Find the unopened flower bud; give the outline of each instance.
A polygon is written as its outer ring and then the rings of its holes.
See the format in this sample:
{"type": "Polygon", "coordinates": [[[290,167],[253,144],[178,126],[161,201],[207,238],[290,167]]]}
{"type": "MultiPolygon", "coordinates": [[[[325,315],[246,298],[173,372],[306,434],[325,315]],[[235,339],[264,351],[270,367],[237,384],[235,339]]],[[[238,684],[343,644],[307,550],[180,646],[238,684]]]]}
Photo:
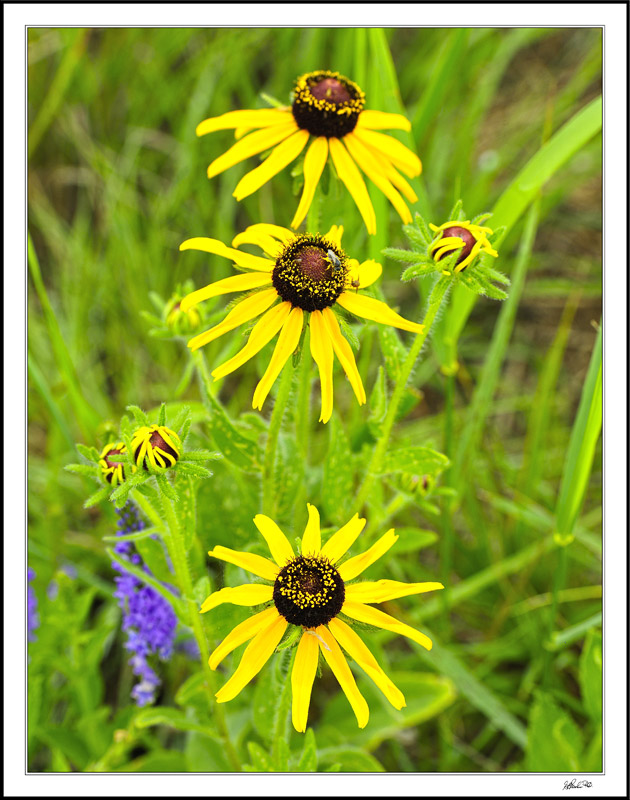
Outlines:
{"type": "Polygon", "coordinates": [[[134,460],[139,467],[148,470],[149,465],[158,470],[173,467],[182,453],[182,445],[178,434],[166,427],[154,424],[150,426],[143,426],[135,431],[131,443],[134,460]]]}

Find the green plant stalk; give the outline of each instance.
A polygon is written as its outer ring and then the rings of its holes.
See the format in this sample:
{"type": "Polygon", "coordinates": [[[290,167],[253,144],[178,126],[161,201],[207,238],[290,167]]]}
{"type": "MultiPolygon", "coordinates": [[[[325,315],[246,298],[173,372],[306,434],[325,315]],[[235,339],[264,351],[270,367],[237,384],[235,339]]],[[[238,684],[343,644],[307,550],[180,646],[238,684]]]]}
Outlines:
{"type": "Polygon", "coordinates": [[[219,731],[224,743],[227,757],[236,771],[241,771],[240,760],[231,741],[223,707],[215,701],[214,697],[216,686],[216,676],[209,666],[209,651],[202,625],[198,607],[193,595],[193,584],[191,575],[181,527],[171,500],[162,493],[162,503],[170,534],[164,539],[175,571],[175,575],[188,613],[189,624],[192,629],[200,651],[203,668],[206,678],[206,691],[218,725],[219,731]]]}
{"type": "Polygon", "coordinates": [[[376,444],[373,454],[367,469],[365,478],[358,492],[355,504],[356,510],[360,512],[370,494],[374,480],[380,469],[388,445],[392,430],[405,389],[419,355],[444,300],[448,294],[448,289],[435,301],[428,308],[423,321],[424,328],[416,337],[407,355],[390,401],[380,437],[376,444]]]}
{"type": "Polygon", "coordinates": [[[288,660],[287,671],[278,700],[278,703],[274,720],[274,732],[272,750],[272,755],[275,762],[278,757],[278,747],[277,743],[282,740],[286,741],[288,746],[288,737],[289,727],[288,718],[291,701],[291,678],[292,670],[298,647],[294,647],[292,652],[288,660]]]}
{"type": "Polygon", "coordinates": [[[274,487],[274,469],[278,437],[287,403],[290,396],[294,371],[292,359],[290,357],[284,367],[270,422],[265,448],[262,481],[263,497],[263,513],[269,516],[273,516],[275,510],[274,487]]]}

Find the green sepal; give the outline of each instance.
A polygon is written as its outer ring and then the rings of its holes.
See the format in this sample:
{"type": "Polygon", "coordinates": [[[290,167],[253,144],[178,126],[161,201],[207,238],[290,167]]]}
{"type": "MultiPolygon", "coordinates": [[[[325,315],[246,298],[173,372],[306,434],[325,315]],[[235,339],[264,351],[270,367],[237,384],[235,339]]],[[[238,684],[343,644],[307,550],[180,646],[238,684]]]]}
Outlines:
{"type": "Polygon", "coordinates": [[[106,499],[109,493],[109,489],[107,487],[103,487],[97,491],[93,494],[84,502],[83,507],[87,509],[106,499]]]}
{"type": "Polygon", "coordinates": [[[98,463],[100,459],[100,453],[95,447],[91,446],[86,446],[80,443],[77,443],[76,446],[78,452],[87,459],[91,461],[98,463]]]}

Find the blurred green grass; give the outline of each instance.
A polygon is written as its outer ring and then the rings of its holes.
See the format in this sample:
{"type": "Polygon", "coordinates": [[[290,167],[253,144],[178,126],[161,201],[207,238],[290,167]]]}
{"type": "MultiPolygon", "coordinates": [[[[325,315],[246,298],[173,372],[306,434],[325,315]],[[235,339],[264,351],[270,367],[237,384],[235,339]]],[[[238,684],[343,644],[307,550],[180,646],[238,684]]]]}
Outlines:
{"type": "MultiPolygon", "coordinates": [[[[416,208],[439,224],[460,196],[471,215],[490,209],[544,141],[601,92],[601,35],[599,29],[406,29],[385,31],[400,98],[391,89],[386,60],[366,59],[363,48],[375,47],[376,36],[347,29],[29,29],[29,231],[33,242],[29,285],[29,561],[37,570],[39,594],[66,560],[80,565],[79,586],[89,584],[102,595],[112,575],[100,536],[111,532],[111,508],[83,510],[84,487],[62,467],[74,458],[72,443],[103,444],[104,421],[117,419],[128,403],[154,408],[162,400],[200,400],[195,383],[173,396],[187,364],[182,343],[150,338],[141,311],[150,308],[149,291],[168,298],[178,282],[191,278],[197,287],[230,273],[229,263],[177,250],[184,238],[204,234],[227,242],[248,224],[262,220],[287,225],[298,199],[292,196],[289,175],[281,176],[239,205],[230,195],[238,179],[253,163],[237,166],[211,181],[204,177],[207,164],[230,144],[229,131],[196,139],[194,126],[205,117],[233,109],[262,107],[261,91],[286,101],[294,78],[303,71],[331,67],[357,80],[368,92],[368,106],[394,111],[399,100],[413,124],[412,138],[425,167],[416,208]]],[[[421,551],[420,560],[391,559],[397,579],[420,580],[438,576],[450,587],[447,616],[440,599],[419,605],[410,620],[430,618],[440,645],[422,666],[453,678],[460,697],[442,713],[401,742],[380,744],[377,755],[388,770],[509,770],[525,763],[521,743],[506,734],[505,722],[473,703],[476,681],[501,699],[511,731],[526,729],[545,672],[545,689],[581,725],[588,719],[578,673],[585,633],[548,655],[555,556],[546,556],[550,546],[565,460],[601,313],[601,139],[595,136],[544,185],[527,272],[490,397],[477,421],[479,433],[467,459],[460,504],[451,515],[456,539],[446,563],[440,542],[421,551]]],[[[499,303],[477,302],[459,339],[457,377],[448,381],[440,371],[445,343],[439,333],[414,377],[423,399],[397,432],[397,444],[422,443],[442,447],[448,430],[456,443],[481,380],[500,309],[499,303]]],[[[199,501],[204,546],[216,543],[215,528],[231,532],[232,541],[249,542],[258,493],[236,471],[218,468],[199,501]]],[[[567,590],[601,585],[601,445],[597,445],[575,544],[568,548],[567,590]]],[[[369,242],[355,206],[342,195],[344,245],[353,254],[377,255],[382,246],[406,246],[398,217],[373,193],[380,234],[369,242]]],[[[383,292],[404,314],[417,319],[427,288],[399,282],[399,265],[384,261],[383,292]]],[[[601,610],[600,597],[589,593],[560,603],[554,611],[552,629],[565,631],[590,620],[601,610]]],[[[219,390],[233,415],[249,409],[256,368],[244,368],[219,390]]],[[[434,529],[444,542],[446,520],[417,507],[413,499],[392,524],[434,529]]],[[[381,359],[369,326],[362,333],[361,365],[369,395],[381,359]]],[[[518,221],[501,247],[501,268],[511,273],[526,220],[518,221]]],[[[343,417],[351,421],[351,446],[364,414],[352,407],[340,383],[337,391],[343,417]]],[[[328,446],[329,432],[317,428],[313,440],[313,464],[320,464],[328,446]]],[[[51,769],[50,745],[40,738],[33,748],[33,764],[51,769]]],[[[397,669],[417,668],[416,651],[394,650],[397,669]]],[[[209,360],[236,343],[219,341],[206,348],[209,360]]],[[[123,695],[113,685],[103,691],[114,707],[123,695]]],[[[213,314],[225,307],[220,299],[207,304],[213,314]]],[[[125,662],[120,650],[110,652],[112,664],[125,662]]]]}

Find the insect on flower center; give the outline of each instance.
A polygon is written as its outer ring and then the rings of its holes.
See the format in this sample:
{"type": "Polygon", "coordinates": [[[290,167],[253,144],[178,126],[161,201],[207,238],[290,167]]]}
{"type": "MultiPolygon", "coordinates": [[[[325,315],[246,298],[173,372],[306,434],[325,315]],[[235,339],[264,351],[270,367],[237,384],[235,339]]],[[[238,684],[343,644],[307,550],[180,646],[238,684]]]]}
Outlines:
{"type": "Polygon", "coordinates": [[[336,569],[326,558],[319,556],[301,556],[292,559],[280,572],[274,584],[273,599],[277,610],[289,623],[307,628],[312,628],[326,624],[340,612],[345,598],[345,588],[343,580],[336,569]]]}
{"type": "Polygon", "coordinates": [[[347,272],[347,262],[345,254],[339,247],[317,234],[302,234],[289,243],[277,260],[272,273],[272,279],[274,287],[282,299],[306,311],[322,310],[333,305],[339,296],[344,290],[347,272]]]}
{"type": "Polygon", "coordinates": [[[292,111],[297,125],[315,136],[324,136],[328,138],[341,138],[354,130],[360,113],[363,109],[365,96],[358,85],[336,72],[317,71],[300,76],[296,81],[292,111]]]}
{"type": "MultiPolygon", "coordinates": [[[[457,264],[461,263],[471,252],[476,240],[472,233],[468,229],[458,226],[453,226],[443,230],[442,240],[448,237],[458,237],[463,241],[464,246],[456,263],[457,264]]],[[[445,256],[441,256],[435,260],[439,260],[445,256]]]]}

